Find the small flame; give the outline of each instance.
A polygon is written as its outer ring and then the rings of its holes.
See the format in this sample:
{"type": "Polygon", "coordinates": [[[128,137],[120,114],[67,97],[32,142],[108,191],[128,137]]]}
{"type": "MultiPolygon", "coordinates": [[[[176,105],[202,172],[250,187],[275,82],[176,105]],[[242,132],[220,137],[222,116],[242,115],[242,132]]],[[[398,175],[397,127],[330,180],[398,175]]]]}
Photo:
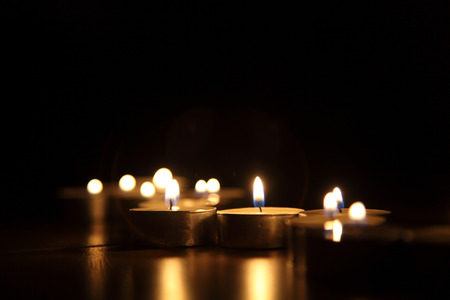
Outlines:
{"type": "Polygon", "coordinates": [[[257,176],[254,181],[253,192],[253,200],[254,206],[261,209],[264,205],[265,200],[264,193],[263,184],[259,176],[257,176]]]}
{"type": "Polygon", "coordinates": [[[337,202],[338,207],[340,208],[344,208],[344,203],[341,191],[339,187],[335,187],[333,190],[333,194],[335,195],[337,202]]]}
{"type": "Polygon", "coordinates": [[[141,185],[140,191],[142,196],[146,197],[150,197],[154,196],[155,192],[155,188],[154,186],[151,182],[147,181],[141,185]]]}
{"type": "Polygon", "coordinates": [[[101,193],[103,189],[103,185],[101,181],[97,179],[91,179],[87,185],[87,189],[90,194],[97,194],[101,193]]]}
{"type": "Polygon", "coordinates": [[[136,185],[136,181],[134,177],[132,175],[128,174],[125,175],[120,178],[119,182],[119,186],[122,191],[130,191],[134,189],[136,185]]]}
{"type": "Polygon", "coordinates": [[[334,193],[330,192],[326,194],[324,198],[323,205],[324,209],[329,211],[331,210],[333,211],[337,209],[337,201],[336,196],[334,193]]]}
{"type": "Polygon", "coordinates": [[[210,193],[215,193],[219,192],[220,188],[220,184],[218,180],[214,178],[212,178],[208,180],[207,185],[207,191],[210,193]]]}
{"type": "Polygon", "coordinates": [[[352,204],[349,209],[349,215],[350,219],[358,221],[361,221],[365,219],[366,215],[366,210],[364,204],[361,202],[356,202],[352,204]]]}
{"type": "Polygon", "coordinates": [[[173,178],[172,173],[169,169],[165,168],[160,168],[160,169],[156,171],[153,177],[153,182],[154,184],[158,190],[164,190],[169,183],[173,178]]]}
{"type": "Polygon", "coordinates": [[[207,184],[205,180],[201,179],[200,181],[199,179],[195,185],[195,191],[198,193],[205,193],[207,190],[207,184]]]}
{"type": "Polygon", "coordinates": [[[168,184],[166,187],[165,194],[165,204],[169,209],[174,210],[174,208],[179,199],[180,190],[179,187],[178,182],[174,179],[172,179],[168,184]]]}
{"type": "Polygon", "coordinates": [[[330,192],[325,195],[323,203],[325,214],[326,215],[329,217],[334,217],[337,215],[338,209],[336,196],[334,193],[330,192]]]}

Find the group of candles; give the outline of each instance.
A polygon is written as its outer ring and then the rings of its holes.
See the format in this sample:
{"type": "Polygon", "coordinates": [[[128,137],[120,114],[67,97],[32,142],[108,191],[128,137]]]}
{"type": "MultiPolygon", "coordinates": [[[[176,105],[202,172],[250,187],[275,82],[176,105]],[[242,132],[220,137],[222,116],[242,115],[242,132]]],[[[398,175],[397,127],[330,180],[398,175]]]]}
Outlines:
{"type": "MultiPolygon", "coordinates": [[[[177,180],[173,178],[171,171],[166,168],[157,170],[151,182],[147,180],[140,185],[140,194],[149,199],[155,196],[156,192],[163,194],[164,206],[161,199],[153,205],[130,209],[129,214],[132,225],[137,232],[151,243],[161,247],[184,246],[192,246],[218,242],[222,247],[241,248],[278,248],[286,246],[288,237],[288,227],[315,228],[320,227],[325,234],[325,238],[338,243],[341,239],[344,225],[363,227],[382,224],[385,219],[377,215],[390,212],[378,210],[366,210],[362,202],[357,202],[351,205],[349,209],[345,209],[341,190],[337,187],[325,195],[323,203],[324,209],[305,211],[299,208],[287,207],[264,207],[265,199],[263,183],[259,177],[255,178],[253,188],[253,207],[247,207],[219,210],[214,206],[217,202],[210,205],[182,206],[183,201],[180,197],[180,186],[177,180]]],[[[199,180],[195,185],[196,194],[202,196],[209,194],[217,195],[221,189],[218,179],[212,178],[207,181],[199,180]]],[[[120,179],[119,184],[122,193],[128,193],[136,188],[136,181],[134,177],[127,174],[120,179]]],[[[98,194],[102,192],[102,183],[97,179],[92,179],[87,186],[88,192],[92,194],[98,194]]]]}

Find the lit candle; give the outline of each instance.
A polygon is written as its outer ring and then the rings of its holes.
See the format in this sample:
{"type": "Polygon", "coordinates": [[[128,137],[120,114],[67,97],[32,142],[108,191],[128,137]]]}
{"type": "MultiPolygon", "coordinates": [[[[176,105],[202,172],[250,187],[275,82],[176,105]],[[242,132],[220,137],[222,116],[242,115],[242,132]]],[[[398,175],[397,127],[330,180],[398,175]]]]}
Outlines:
{"type": "Polygon", "coordinates": [[[307,273],[314,276],[326,276],[340,273],[345,274],[367,274],[377,264],[376,260],[381,260],[393,244],[400,239],[400,231],[385,224],[386,219],[381,215],[368,215],[363,203],[357,202],[350,206],[348,212],[336,215],[335,219],[331,219],[325,214],[308,214],[304,213],[295,218],[289,220],[290,255],[293,260],[295,268],[298,273],[307,273]]]}
{"type": "Polygon", "coordinates": [[[130,209],[130,219],[133,227],[138,234],[153,245],[161,247],[191,246],[209,244],[215,243],[217,238],[216,215],[216,208],[212,207],[185,208],[177,206],[179,198],[180,192],[178,181],[172,178],[166,186],[164,201],[166,208],[157,207],[139,208],[130,209]]]}
{"type": "Polygon", "coordinates": [[[132,175],[128,174],[125,175],[120,178],[119,182],[119,186],[122,191],[127,192],[128,192],[134,189],[136,185],[136,180],[132,175]]]}
{"type": "Polygon", "coordinates": [[[219,242],[221,246],[235,248],[279,248],[286,246],[286,220],[297,215],[303,210],[298,208],[282,207],[264,207],[265,200],[263,186],[261,179],[256,177],[253,190],[253,199],[254,207],[239,208],[222,210],[218,211],[219,237],[219,242]]]}
{"type": "MultiPolygon", "coordinates": [[[[307,210],[303,213],[308,215],[317,214],[321,214],[326,216],[331,219],[332,219],[339,215],[347,216],[349,212],[349,208],[344,208],[344,202],[343,198],[342,193],[339,187],[335,187],[332,192],[327,193],[324,198],[323,205],[324,209],[307,210]]],[[[378,209],[365,209],[366,215],[387,215],[391,213],[390,211],[378,209]]]]}

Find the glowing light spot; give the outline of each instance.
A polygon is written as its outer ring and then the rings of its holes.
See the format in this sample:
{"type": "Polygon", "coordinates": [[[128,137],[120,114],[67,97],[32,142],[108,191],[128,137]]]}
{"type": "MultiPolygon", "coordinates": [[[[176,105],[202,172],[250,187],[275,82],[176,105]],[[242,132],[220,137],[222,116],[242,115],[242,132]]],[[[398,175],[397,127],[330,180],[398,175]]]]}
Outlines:
{"type": "Polygon", "coordinates": [[[330,192],[325,195],[323,203],[323,206],[325,210],[336,210],[337,208],[337,200],[335,194],[331,192],[330,192]]]}
{"type": "Polygon", "coordinates": [[[122,176],[120,180],[119,181],[119,186],[122,191],[130,191],[134,189],[136,185],[136,181],[134,177],[131,175],[127,174],[123,176],[122,176]]]}
{"type": "Polygon", "coordinates": [[[338,207],[343,208],[344,206],[344,202],[343,200],[342,193],[339,187],[335,187],[333,190],[333,194],[334,194],[337,201],[337,203],[338,207]]]}
{"type": "Polygon", "coordinates": [[[262,180],[261,180],[259,176],[257,176],[254,181],[253,190],[253,202],[255,207],[260,207],[258,208],[264,207],[265,198],[262,180]]]}
{"type": "Polygon", "coordinates": [[[361,202],[356,202],[352,204],[349,209],[349,216],[351,218],[349,219],[361,221],[359,220],[364,220],[366,216],[366,210],[364,204],[361,202]]]}
{"type": "Polygon", "coordinates": [[[334,220],[333,223],[333,242],[340,242],[341,240],[342,233],[343,231],[343,227],[342,223],[338,220],[334,220]]]}
{"type": "Polygon", "coordinates": [[[150,197],[154,196],[155,192],[155,188],[153,184],[152,183],[147,181],[142,184],[140,190],[141,195],[145,197],[150,197]]]}
{"type": "Polygon", "coordinates": [[[90,194],[97,194],[101,193],[103,189],[103,185],[101,181],[97,179],[93,179],[89,181],[87,185],[87,189],[90,194]]]}
{"type": "Polygon", "coordinates": [[[220,184],[218,180],[214,178],[212,178],[208,180],[207,185],[207,191],[210,193],[215,193],[219,192],[220,188],[220,184]]]}
{"type": "Polygon", "coordinates": [[[179,186],[177,180],[173,179],[172,179],[167,186],[165,192],[165,203],[167,207],[172,209],[173,211],[175,206],[179,199],[180,191],[179,186]]]}
{"type": "Polygon", "coordinates": [[[203,193],[207,191],[207,185],[206,181],[201,179],[200,181],[199,179],[195,185],[195,191],[198,193],[203,193]]]}
{"type": "Polygon", "coordinates": [[[164,190],[169,183],[172,179],[173,178],[172,173],[169,169],[165,168],[160,168],[160,169],[156,171],[153,177],[153,182],[157,189],[162,190],[164,190]]]}
{"type": "Polygon", "coordinates": [[[220,196],[217,194],[213,193],[208,195],[207,200],[210,205],[217,205],[220,201],[220,196]]]}

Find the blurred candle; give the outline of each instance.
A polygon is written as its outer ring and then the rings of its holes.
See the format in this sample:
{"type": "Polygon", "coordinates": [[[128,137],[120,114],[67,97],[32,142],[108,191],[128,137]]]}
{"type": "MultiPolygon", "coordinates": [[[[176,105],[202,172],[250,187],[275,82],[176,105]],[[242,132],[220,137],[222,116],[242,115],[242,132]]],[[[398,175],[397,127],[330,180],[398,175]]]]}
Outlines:
{"type": "Polygon", "coordinates": [[[160,169],[156,171],[153,177],[153,182],[157,190],[162,191],[160,190],[165,190],[166,187],[173,178],[172,173],[168,168],[160,168],[160,169]]]}
{"type": "Polygon", "coordinates": [[[210,193],[216,193],[220,191],[220,185],[219,181],[215,178],[210,178],[212,179],[209,179],[206,185],[207,185],[207,191],[210,193]]]}
{"type": "Polygon", "coordinates": [[[87,189],[90,194],[95,195],[101,193],[103,189],[103,185],[101,181],[97,179],[93,179],[89,181],[87,185],[87,189]]]}
{"type": "Polygon", "coordinates": [[[130,219],[133,227],[138,234],[147,240],[153,245],[164,247],[191,246],[215,243],[217,238],[216,217],[216,208],[206,207],[201,207],[185,208],[177,206],[180,195],[180,189],[177,180],[173,179],[166,185],[164,201],[166,208],[157,207],[139,208],[130,209],[130,219]]]}
{"type": "Polygon", "coordinates": [[[195,189],[196,193],[205,193],[207,190],[207,182],[205,180],[201,179],[202,180],[198,180],[195,186],[195,189]]]}
{"type": "Polygon", "coordinates": [[[134,177],[132,175],[129,174],[123,175],[119,181],[119,186],[121,190],[126,192],[130,191],[134,189],[136,185],[136,181],[134,177]]]}
{"type": "Polygon", "coordinates": [[[142,196],[147,197],[153,197],[155,194],[155,188],[153,184],[151,182],[147,181],[141,185],[140,191],[142,196]]]}

